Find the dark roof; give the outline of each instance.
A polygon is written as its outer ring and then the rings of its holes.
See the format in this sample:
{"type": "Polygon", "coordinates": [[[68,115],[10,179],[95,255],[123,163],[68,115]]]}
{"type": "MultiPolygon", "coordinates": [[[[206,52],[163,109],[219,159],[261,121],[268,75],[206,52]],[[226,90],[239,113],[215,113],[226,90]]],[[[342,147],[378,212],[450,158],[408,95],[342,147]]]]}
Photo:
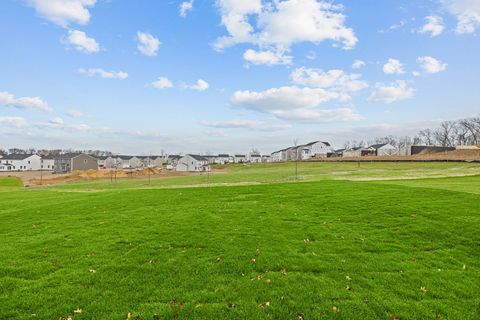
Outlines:
{"type": "Polygon", "coordinates": [[[67,153],[65,154],[57,155],[53,158],[58,159],[71,159],[81,155],[86,155],[90,157],[94,158],[94,157],[88,154],[80,153],[67,153]]]}
{"type": "Polygon", "coordinates": [[[254,154],[250,155],[250,157],[261,157],[261,155],[259,154],[254,154]]]}
{"type": "Polygon", "coordinates": [[[119,158],[123,160],[129,160],[133,158],[134,156],[123,155],[120,155],[116,157],[119,158]]]}
{"type": "Polygon", "coordinates": [[[187,155],[193,158],[198,161],[208,161],[206,160],[208,159],[203,156],[191,154],[189,154],[187,155]]]}
{"type": "Polygon", "coordinates": [[[313,141],[315,142],[311,142],[305,145],[306,146],[310,146],[312,145],[320,142],[326,145],[326,146],[330,146],[330,143],[322,141],[313,141]]]}
{"type": "Polygon", "coordinates": [[[171,159],[178,159],[183,157],[179,155],[178,155],[169,155],[168,158],[171,159]]]}
{"type": "Polygon", "coordinates": [[[34,154],[11,154],[7,155],[0,159],[5,160],[23,160],[33,155],[34,154]]]}
{"type": "Polygon", "coordinates": [[[383,143],[381,144],[375,144],[370,146],[370,148],[378,149],[388,144],[389,143],[383,143]]]}
{"type": "Polygon", "coordinates": [[[51,155],[47,155],[49,156],[41,156],[42,160],[54,160],[55,156],[51,155]]]}
{"type": "Polygon", "coordinates": [[[227,154],[219,154],[218,157],[229,157],[229,155],[227,154]]]}
{"type": "Polygon", "coordinates": [[[105,160],[110,157],[108,156],[97,156],[94,158],[97,158],[99,160],[105,160]]]}
{"type": "Polygon", "coordinates": [[[236,154],[235,157],[246,157],[246,155],[240,155],[236,154]]]}

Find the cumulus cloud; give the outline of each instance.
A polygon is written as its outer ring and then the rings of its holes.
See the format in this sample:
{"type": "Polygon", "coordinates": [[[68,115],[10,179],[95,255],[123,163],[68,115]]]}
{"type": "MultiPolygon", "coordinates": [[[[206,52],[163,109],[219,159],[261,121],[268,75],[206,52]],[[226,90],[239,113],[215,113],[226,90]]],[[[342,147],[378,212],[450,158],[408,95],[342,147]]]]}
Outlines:
{"type": "Polygon", "coordinates": [[[90,54],[91,53],[95,53],[99,52],[101,48],[99,44],[95,39],[90,37],[84,32],[76,30],[69,30],[68,35],[66,39],[66,43],[73,46],[78,51],[90,54]]]}
{"type": "Polygon", "coordinates": [[[476,0],[440,0],[444,9],[452,15],[456,17],[457,23],[455,31],[459,34],[470,34],[475,32],[480,26],[480,1],[476,0]]]}
{"type": "Polygon", "coordinates": [[[387,63],[383,66],[383,72],[386,74],[401,74],[405,73],[403,65],[399,60],[390,58],[387,63]]]}
{"type": "Polygon", "coordinates": [[[102,78],[111,79],[119,79],[123,80],[128,78],[128,73],[121,71],[107,71],[103,69],[99,68],[94,68],[84,69],[82,68],[78,70],[79,73],[90,77],[98,76],[102,78]]]}
{"type": "Polygon", "coordinates": [[[0,104],[17,108],[22,109],[32,109],[47,112],[52,112],[53,110],[48,104],[48,103],[43,100],[39,97],[24,97],[16,98],[14,95],[7,92],[0,92],[0,104]]]}
{"type": "Polygon", "coordinates": [[[81,112],[75,109],[70,109],[65,112],[65,114],[68,116],[74,118],[81,118],[86,116],[81,112]]]}
{"type": "Polygon", "coordinates": [[[327,71],[316,69],[301,67],[293,71],[290,76],[294,84],[299,85],[318,88],[322,88],[345,93],[346,94],[350,92],[356,92],[364,89],[368,87],[368,84],[364,81],[360,80],[361,75],[357,74],[349,74],[341,70],[336,69],[327,71]]]}
{"type": "Polygon", "coordinates": [[[93,7],[96,3],[96,0],[26,0],[26,3],[34,8],[38,15],[62,27],[68,27],[69,24],[74,23],[84,25],[88,23],[91,16],[89,11],[89,7],[93,7]]]}
{"type": "Polygon", "coordinates": [[[327,102],[336,101],[344,101],[346,97],[340,93],[326,90],[322,88],[310,88],[306,87],[302,88],[294,86],[284,86],[286,87],[274,88],[259,92],[251,91],[239,91],[235,92],[231,99],[233,104],[242,108],[259,112],[270,114],[279,119],[287,120],[322,123],[322,122],[343,121],[353,121],[361,118],[353,109],[346,108],[338,109],[318,109],[319,106],[327,102]]]}
{"type": "Polygon", "coordinates": [[[445,28],[444,23],[442,18],[434,15],[435,16],[429,16],[425,17],[426,23],[419,31],[420,33],[424,34],[428,34],[432,37],[434,37],[438,36],[442,34],[445,28]]]}
{"type": "Polygon", "coordinates": [[[20,117],[0,116],[0,124],[5,125],[11,126],[19,128],[25,127],[27,126],[27,122],[24,118],[20,117]]]}
{"type": "Polygon", "coordinates": [[[222,50],[230,46],[242,43],[248,43],[258,46],[264,51],[270,51],[288,52],[293,44],[304,42],[318,43],[329,40],[342,45],[344,49],[352,49],[358,41],[352,29],[345,26],[346,16],[342,13],[343,7],[329,2],[314,0],[292,0],[265,2],[258,0],[245,0],[241,1],[227,0],[216,0],[220,12],[222,24],[227,29],[228,35],[218,38],[214,44],[215,50],[222,50]]]}
{"type": "Polygon", "coordinates": [[[164,89],[171,88],[173,87],[173,83],[166,77],[159,77],[157,80],[151,83],[152,87],[156,88],[157,89],[164,89]]]}
{"type": "Polygon", "coordinates": [[[64,120],[63,119],[59,117],[57,117],[53,118],[51,121],[50,119],[50,123],[58,125],[62,125],[64,124],[64,120]]]}
{"type": "Polygon", "coordinates": [[[183,85],[184,88],[199,91],[205,91],[209,88],[209,84],[207,81],[200,79],[194,84],[190,85],[187,84],[183,85]]]}
{"type": "Polygon", "coordinates": [[[352,68],[355,69],[359,69],[365,66],[367,64],[364,61],[360,60],[355,60],[353,64],[352,63],[352,68]]]}
{"type": "Polygon", "coordinates": [[[180,4],[179,12],[180,16],[184,18],[186,17],[188,12],[192,10],[193,10],[193,0],[189,0],[191,1],[185,1],[180,4]]]}
{"type": "Polygon", "coordinates": [[[143,54],[147,56],[156,56],[158,52],[161,42],[157,38],[152,35],[148,33],[141,32],[137,32],[137,39],[138,43],[137,47],[139,51],[143,54]]]}
{"type": "Polygon", "coordinates": [[[375,102],[384,102],[389,104],[397,101],[409,99],[413,97],[414,93],[414,89],[408,86],[406,82],[402,80],[398,80],[389,84],[377,83],[375,87],[375,91],[371,95],[368,100],[375,102]]]}
{"type": "Polygon", "coordinates": [[[262,121],[253,120],[237,119],[231,119],[233,120],[211,121],[201,121],[200,124],[207,127],[225,129],[249,129],[263,131],[278,131],[288,129],[292,127],[291,125],[287,124],[268,124],[262,121]]]}
{"type": "Polygon", "coordinates": [[[247,61],[256,65],[269,65],[267,66],[283,64],[288,65],[292,63],[292,56],[287,55],[283,52],[275,51],[258,51],[251,49],[247,49],[242,57],[247,61]]]}
{"type": "Polygon", "coordinates": [[[419,63],[421,68],[424,73],[429,74],[435,74],[446,70],[448,65],[430,56],[428,56],[418,57],[417,62],[419,63]]]}

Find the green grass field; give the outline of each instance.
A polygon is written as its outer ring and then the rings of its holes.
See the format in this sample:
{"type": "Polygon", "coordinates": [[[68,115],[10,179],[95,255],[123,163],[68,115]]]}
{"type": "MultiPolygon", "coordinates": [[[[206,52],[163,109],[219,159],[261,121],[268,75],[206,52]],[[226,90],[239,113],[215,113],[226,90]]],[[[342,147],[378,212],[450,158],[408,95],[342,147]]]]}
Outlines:
{"type": "Polygon", "coordinates": [[[354,163],[301,163],[299,167],[299,181],[295,181],[294,164],[234,166],[215,174],[148,180],[89,181],[39,188],[22,188],[14,178],[0,179],[0,319],[61,319],[70,315],[75,319],[126,319],[131,312],[131,319],[480,319],[480,165],[452,163],[371,163],[358,165],[354,163]]]}

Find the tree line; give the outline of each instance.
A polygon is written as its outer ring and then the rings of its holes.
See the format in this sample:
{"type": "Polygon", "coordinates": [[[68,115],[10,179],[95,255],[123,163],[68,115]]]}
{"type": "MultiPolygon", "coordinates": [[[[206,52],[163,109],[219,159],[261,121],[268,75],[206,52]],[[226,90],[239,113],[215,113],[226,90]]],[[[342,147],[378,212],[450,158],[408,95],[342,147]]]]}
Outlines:
{"type": "Polygon", "coordinates": [[[399,148],[415,145],[450,147],[474,145],[480,145],[480,116],[476,117],[471,117],[453,121],[447,121],[441,122],[439,126],[435,128],[427,128],[419,131],[417,135],[413,137],[407,136],[402,136],[398,137],[394,136],[377,137],[372,140],[365,141],[363,140],[356,140],[348,141],[344,144],[344,148],[364,147],[376,144],[388,143],[399,148]]]}

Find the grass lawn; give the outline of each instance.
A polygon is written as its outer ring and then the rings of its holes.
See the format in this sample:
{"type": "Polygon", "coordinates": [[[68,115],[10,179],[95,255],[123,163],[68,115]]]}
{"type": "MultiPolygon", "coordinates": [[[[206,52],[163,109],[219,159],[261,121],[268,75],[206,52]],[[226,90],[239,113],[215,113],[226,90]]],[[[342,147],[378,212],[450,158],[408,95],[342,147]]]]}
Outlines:
{"type": "Polygon", "coordinates": [[[224,174],[212,175],[213,183],[263,183],[240,186],[208,186],[192,188],[168,188],[168,186],[193,185],[205,177],[176,177],[169,181],[153,180],[153,189],[144,188],[145,180],[124,180],[113,186],[104,181],[90,181],[54,187],[25,189],[9,179],[0,179],[0,319],[57,319],[71,315],[75,319],[126,319],[130,311],[132,319],[477,319],[480,313],[480,176],[413,180],[398,180],[420,171],[428,176],[449,175],[449,171],[474,173],[479,165],[435,164],[430,168],[408,164],[372,164],[362,171],[353,164],[325,166],[301,165],[302,183],[290,183],[292,175],[291,164],[266,167],[262,174],[237,166],[224,174]],[[354,181],[336,180],[338,175],[347,180],[392,177],[392,181],[354,181]]]}

